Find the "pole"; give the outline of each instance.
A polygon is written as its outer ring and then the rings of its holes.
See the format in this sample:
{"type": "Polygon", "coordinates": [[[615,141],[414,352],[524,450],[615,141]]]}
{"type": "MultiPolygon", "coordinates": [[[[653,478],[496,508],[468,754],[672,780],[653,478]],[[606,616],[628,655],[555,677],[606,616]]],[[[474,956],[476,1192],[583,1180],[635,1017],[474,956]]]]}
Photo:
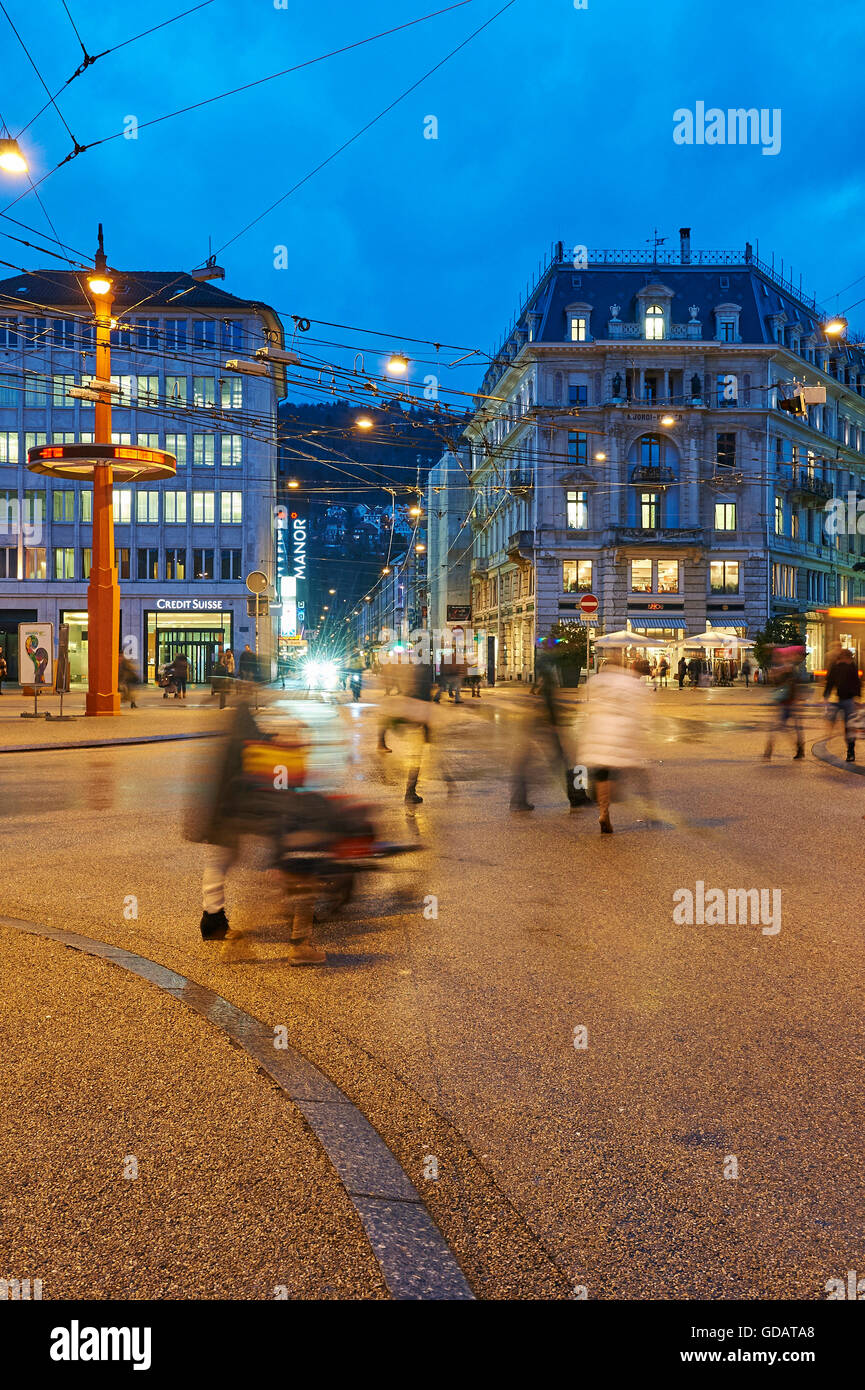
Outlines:
{"type": "MultiPolygon", "coordinates": [[[[113,467],[108,464],[96,464],[94,468],[91,572],[88,587],[88,688],[85,704],[86,716],[120,715],[120,698],[117,685],[119,643],[119,587],[115,553],[113,506],[113,467]]],[[[104,276],[109,287],[106,293],[94,293],[96,328],[96,379],[110,381],[111,366],[110,347],[111,313],[113,294],[102,242],[101,223],[94,270],[104,276]]],[[[108,391],[99,393],[95,406],[94,443],[111,444],[111,395],[108,391]]]]}

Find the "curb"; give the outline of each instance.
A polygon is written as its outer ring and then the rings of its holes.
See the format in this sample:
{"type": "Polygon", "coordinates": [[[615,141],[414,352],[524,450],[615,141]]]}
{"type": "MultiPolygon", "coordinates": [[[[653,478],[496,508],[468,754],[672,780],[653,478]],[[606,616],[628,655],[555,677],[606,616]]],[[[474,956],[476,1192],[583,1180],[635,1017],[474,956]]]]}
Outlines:
{"type": "Polygon", "coordinates": [[[92,749],[96,748],[180,741],[195,739],[212,738],[225,736],[223,731],[200,731],[175,734],[133,736],[102,740],[85,740],[60,743],[24,744],[0,747],[0,754],[13,754],[21,752],[63,751],[70,749],[92,749]]]}
{"type": "Polygon", "coordinates": [[[165,991],[223,1031],[274,1079],[303,1115],[331,1163],[362,1224],[391,1296],[398,1301],[474,1301],[474,1296],[457,1261],[406,1172],[367,1118],[327,1076],[291,1045],[275,1050],[273,1029],[208,988],[152,960],[101,941],[47,925],[1,916],[0,925],[58,942],[67,947],[108,961],[165,991]]]}
{"type": "Polygon", "coordinates": [[[823,740],[813,744],[811,750],[814,757],[823,762],[836,767],[840,770],[865,777],[865,767],[855,762],[848,762],[829,752],[827,746],[829,740],[823,740]]]}

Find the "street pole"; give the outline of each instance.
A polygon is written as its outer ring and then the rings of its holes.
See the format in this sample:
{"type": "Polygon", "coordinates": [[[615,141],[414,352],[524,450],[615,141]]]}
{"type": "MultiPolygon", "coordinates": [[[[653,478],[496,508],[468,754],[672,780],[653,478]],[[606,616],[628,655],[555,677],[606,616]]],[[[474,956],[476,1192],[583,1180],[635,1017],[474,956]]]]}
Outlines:
{"type": "MultiPolygon", "coordinates": [[[[93,477],[92,542],[91,567],[88,589],[88,687],[85,704],[86,716],[119,715],[118,662],[120,641],[119,588],[115,551],[113,506],[113,469],[110,463],[96,463],[93,477]]],[[[99,291],[93,290],[96,326],[96,379],[111,382],[110,340],[113,287],[103,247],[102,227],[100,223],[94,280],[105,288],[99,291]]],[[[111,444],[111,392],[100,390],[95,403],[94,443],[111,444]]]]}

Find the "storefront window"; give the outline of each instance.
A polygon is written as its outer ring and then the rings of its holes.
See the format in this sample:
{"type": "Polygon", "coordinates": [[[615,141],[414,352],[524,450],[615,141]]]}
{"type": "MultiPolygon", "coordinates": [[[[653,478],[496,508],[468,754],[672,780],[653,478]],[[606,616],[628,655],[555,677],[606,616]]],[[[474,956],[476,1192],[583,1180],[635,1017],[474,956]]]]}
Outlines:
{"type": "Polygon", "coordinates": [[[652,592],[652,559],[638,559],[631,561],[631,592],[652,592]]]}
{"type": "Polygon", "coordinates": [[[657,593],[679,593],[679,566],[678,561],[658,560],[658,578],[657,593]]]}
{"type": "Polygon", "coordinates": [[[571,560],[563,562],[563,591],[567,593],[582,592],[590,592],[592,588],[592,578],[593,564],[592,560],[571,560]]]}
{"type": "Polygon", "coordinates": [[[47,576],[47,553],[45,547],[38,547],[34,548],[26,547],[24,551],[24,576],[26,580],[45,580],[47,576]]]}
{"type": "Polygon", "coordinates": [[[710,589],[711,593],[734,594],[739,592],[739,561],[710,561],[710,589]]]}

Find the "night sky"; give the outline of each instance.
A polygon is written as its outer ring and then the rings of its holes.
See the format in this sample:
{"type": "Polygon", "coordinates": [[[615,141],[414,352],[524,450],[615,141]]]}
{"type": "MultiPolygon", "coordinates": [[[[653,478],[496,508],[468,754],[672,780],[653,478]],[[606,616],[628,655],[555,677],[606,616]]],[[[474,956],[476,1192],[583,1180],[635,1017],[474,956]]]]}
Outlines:
{"type": "MultiPolygon", "coordinates": [[[[517,0],[397,107],[238,240],[242,228],[501,8],[503,0],[474,0],[428,21],[247,92],[89,150],[48,178],[39,190],[61,237],[79,252],[93,252],[96,222],[103,220],[110,263],[131,269],[190,269],[206,257],[210,235],[232,293],[265,300],[282,312],[391,332],[490,350],[510,321],[540,257],[555,239],[596,247],[642,247],[656,226],[675,248],[681,224],[692,227],[694,248],[742,248],[747,239],[804,275],[804,287],[834,309],[865,297],[865,196],[861,174],[863,7],[847,3],[724,4],[591,0],[579,11],[570,0],[517,0]],[[781,108],[781,149],[774,157],[755,146],[675,145],[672,113],[700,101],[709,107],[781,108]],[[288,247],[288,269],[274,269],[274,247],[288,247]],[[438,139],[424,139],[424,120],[437,117],[438,139]]],[[[295,3],[278,10],[272,0],[215,0],[207,7],[97,63],[57,98],[61,112],[82,145],[122,130],[127,116],[146,120],[433,11],[443,0],[295,3]]],[[[74,70],[82,54],[61,0],[3,0],[53,92],[74,70]]],[[[184,0],[143,7],[69,0],[71,14],[89,51],[98,52],[184,9],[184,0]]],[[[15,135],[47,98],[2,13],[0,114],[15,135]]],[[[73,143],[51,107],[22,136],[35,181],[59,162],[73,143]]],[[[31,269],[47,259],[2,237],[0,257],[31,269]]],[[[8,211],[37,229],[50,230],[32,193],[8,211]]],[[[2,175],[5,207],[19,184],[2,175]]],[[[483,371],[448,379],[472,388],[483,371]]],[[[851,327],[865,326],[865,305],[851,314],[851,327]]]]}

